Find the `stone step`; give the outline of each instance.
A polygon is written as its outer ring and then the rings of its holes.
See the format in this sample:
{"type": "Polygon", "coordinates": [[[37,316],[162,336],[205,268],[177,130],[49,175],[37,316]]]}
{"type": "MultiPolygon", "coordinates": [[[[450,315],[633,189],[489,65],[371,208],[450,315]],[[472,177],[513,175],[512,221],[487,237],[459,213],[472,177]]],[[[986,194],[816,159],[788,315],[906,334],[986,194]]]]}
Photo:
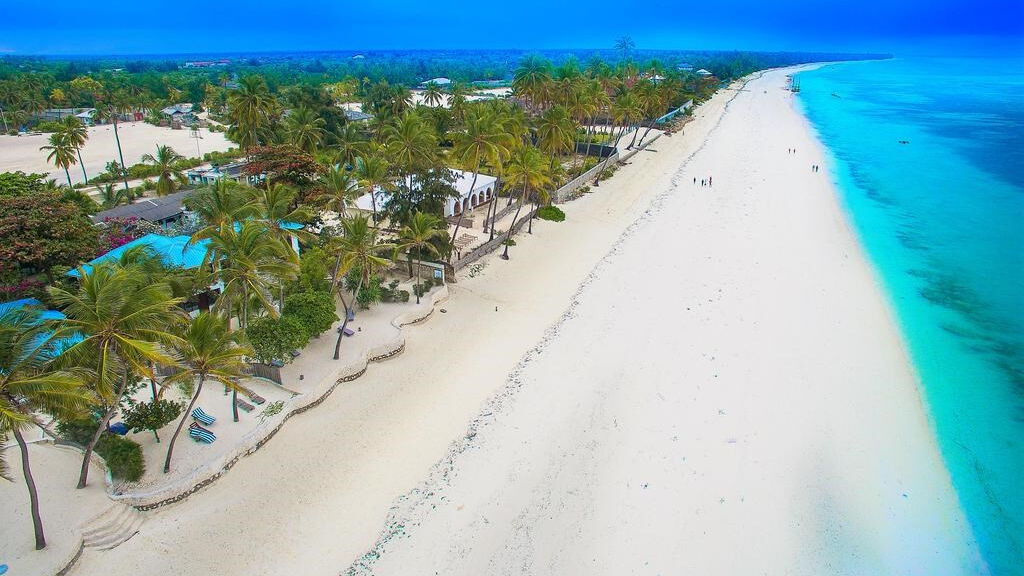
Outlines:
{"type": "Polygon", "coordinates": [[[118,504],[107,514],[91,523],[83,532],[83,546],[103,550],[110,549],[128,540],[138,532],[145,519],[144,515],[134,508],[123,504],[118,504]]]}

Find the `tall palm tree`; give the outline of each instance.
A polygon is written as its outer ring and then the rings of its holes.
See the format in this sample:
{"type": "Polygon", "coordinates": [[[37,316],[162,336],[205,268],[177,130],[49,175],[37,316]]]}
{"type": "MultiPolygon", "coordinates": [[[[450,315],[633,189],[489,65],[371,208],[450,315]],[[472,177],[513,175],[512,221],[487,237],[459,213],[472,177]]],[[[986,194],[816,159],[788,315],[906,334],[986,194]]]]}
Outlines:
{"type": "MultiPolygon", "coordinates": [[[[485,161],[496,163],[499,157],[508,153],[509,148],[514,145],[516,138],[506,131],[493,112],[485,108],[474,108],[465,115],[464,131],[457,133],[452,155],[458,162],[472,168],[472,179],[470,191],[474,190],[481,165],[485,161]]],[[[460,212],[452,238],[456,239],[465,211],[460,212]]]]}
{"type": "Polygon", "coordinates": [[[61,132],[67,142],[73,146],[77,154],[78,161],[82,170],[85,183],[88,184],[88,179],[81,153],[81,147],[84,146],[88,138],[88,131],[85,125],[74,115],[70,115],[61,120],[61,132]]]}
{"type": "MultiPolygon", "coordinates": [[[[613,119],[615,125],[619,126],[617,133],[614,124],[612,128],[612,132],[616,134],[612,147],[617,148],[622,137],[628,128],[632,127],[633,123],[639,120],[642,115],[642,110],[636,99],[632,93],[627,91],[618,97],[612,107],[611,112],[613,119]]],[[[598,171],[594,185],[599,186],[601,177],[603,174],[611,155],[610,153],[604,160],[602,164],[602,168],[598,171]]]]}
{"type": "Polygon", "coordinates": [[[357,163],[356,174],[358,181],[371,195],[371,205],[375,222],[378,218],[376,201],[377,189],[386,190],[392,183],[390,172],[390,165],[382,150],[373,150],[365,156],[361,157],[357,163]]]}
{"type": "MultiPolygon", "coordinates": [[[[265,226],[271,237],[286,246],[285,254],[287,259],[297,270],[299,263],[299,256],[297,248],[299,242],[310,243],[315,242],[315,236],[294,225],[306,222],[311,219],[312,213],[304,206],[292,208],[296,203],[296,192],[291,188],[282,184],[276,184],[263,188],[250,188],[250,215],[265,226]]],[[[286,276],[279,278],[279,312],[283,312],[285,281],[294,276],[294,270],[289,270],[286,276]]]]}
{"type": "Polygon", "coordinates": [[[40,147],[40,151],[48,151],[47,160],[65,171],[68,184],[69,187],[73,187],[70,177],[69,166],[76,163],[75,152],[75,148],[67,139],[66,135],[62,132],[55,132],[50,135],[49,140],[49,145],[40,147]]]}
{"type": "MultiPolygon", "coordinates": [[[[35,310],[16,310],[0,315],[0,438],[5,439],[9,432],[14,436],[20,450],[22,472],[29,495],[31,513],[37,550],[45,548],[46,542],[39,507],[39,499],[29,460],[29,452],[22,430],[34,423],[32,413],[45,412],[53,415],[70,416],[86,405],[86,399],[79,374],[68,371],[54,370],[50,361],[59,353],[61,344],[53,335],[51,327],[46,325],[35,310]]],[[[0,476],[7,478],[2,453],[0,451],[0,476]]]]}
{"type": "MultiPolygon", "coordinates": [[[[387,267],[391,261],[386,255],[394,254],[394,244],[379,243],[379,230],[371,225],[367,216],[356,214],[342,220],[342,235],[331,239],[327,247],[328,251],[335,254],[338,262],[332,282],[332,286],[337,286],[339,277],[354,268],[360,271],[360,277],[352,298],[353,305],[357,300],[362,287],[371,280],[376,270],[387,267]]],[[[350,306],[346,306],[346,315],[339,331],[334,353],[335,361],[340,357],[340,347],[344,329],[353,310],[350,306]]]]}
{"type": "Polygon", "coordinates": [[[348,215],[348,208],[354,206],[361,193],[356,177],[351,172],[340,166],[331,168],[319,178],[319,192],[315,199],[327,208],[344,217],[348,215]]]}
{"type": "Polygon", "coordinates": [[[523,145],[514,150],[507,163],[506,172],[506,181],[509,186],[514,188],[521,187],[517,208],[506,235],[505,247],[501,259],[509,260],[508,250],[510,239],[520,212],[531,191],[536,191],[549,184],[550,184],[549,167],[542,154],[532,146],[523,145]]]}
{"type": "Polygon", "coordinates": [[[285,118],[284,125],[285,135],[291,144],[306,152],[312,153],[322,144],[326,133],[325,129],[326,121],[308,107],[301,107],[294,110],[285,118]]]}
{"type": "Polygon", "coordinates": [[[187,384],[197,383],[188,406],[183,413],[168,445],[163,472],[169,473],[175,443],[201,392],[204,384],[207,380],[220,382],[237,394],[239,388],[238,379],[243,376],[244,357],[252,353],[250,349],[238,343],[239,334],[231,332],[227,318],[218,314],[203,312],[188,325],[175,347],[183,369],[170,378],[168,382],[179,382],[187,384]]]}
{"type": "Polygon", "coordinates": [[[337,160],[345,167],[354,167],[356,164],[356,159],[365,153],[368,143],[359,128],[353,123],[346,123],[335,135],[337,144],[334,147],[337,152],[337,160]]]}
{"type": "Polygon", "coordinates": [[[555,105],[544,112],[541,116],[537,127],[538,147],[551,157],[550,164],[553,169],[557,161],[558,156],[569,151],[575,145],[577,130],[576,124],[566,108],[560,105],[555,105]]]}
{"type": "Polygon", "coordinates": [[[548,90],[551,79],[551,66],[550,62],[536,55],[525,57],[515,71],[512,84],[514,93],[522,97],[534,108],[543,108],[548,96],[548,90]]]}
{"type": "MultiPolygon", "coordinates": [[[[415,212],[410,221],[400,232],[398,249],[406,251],[409,255],[416,254],[416,284],[420,284],[420,267],[421,255],[425,252],[434,256],[438,256],[439,252],[436,246],[431,242],[436,239],[447,237],[447,227],[442,219],[432,214],[421,212],[415,212]]],[[[416,289],[416,303],[420,304],[420,292],[416,289]]]]}
{"type": "Polygon", "coordinates": [[[439,85],[435,81],[430,81],[425,86],[425,88],[422,94],[424,103],[431,107],[435,107],[441,104],[444,100],[444,95],[439,85]]]}
{"type": "Polygon", "coordinates": [[[437,154],[437,139],[430,124],[425,122],[416,112],[410,111],[397,118],[394,123],[387,126],[383,129],[383,140],[385,144],[387,154],[392,164],[399,168],[403,180],[407,179],[409,188],[412,189],[412,175],[416,170],[430,165],[437,154]]]}
{"type": "Polygon", "coordinates": [[[231,124],[228,135],[246,151],[258,145],[261,141],[260,136],[269,122],[269,118],[275,107],[274,97],[270,93],[265,81],[261,76],[251,75],[242,78],[239,83],[239,87],[230,93],[227,100],[228,114],[231,124]]]}
{"type": "Polygon", "coordinates": [[[157,196],[165,196],[172,193],[177,189],[178,185],[186,182],[183,172],[178,163],[186,158],[167,145],[157,145],[156,155],[146,154],[141,157],[142,161],[152,164],[157,170],[159,174],[156,186],[157,196]]]}
{"type": "Polygon", "coordinates": [[[114,93],[106,95],[107,101],[103,102],[97,96],[96,111],[93,117],[98,121],[103,121],[108,120],[112,121],[114,130],[115,140],[118,152],[118,156],[122,172],[122,177],[125,189],[128,190],[127,168],[125,164],[119,137],[118,123],[120,119],[121,114],[127,106],[124,95],[120,93],[114,93]]]}
{"type": "Polygon", "coordinates": [[[179,305],[184,299],[172,297],[170,286],[162,282],[156,282],[133,267],[122,267],[112,264],[101,264],[89,269],[78,267],[79,283],[75,293],[56,287],[48,288],[52,300],[67,317],[61,321],[61,333],[79,334],[84,338],[66,350],[60,359],[73,365],[92,369],[89,386],[103,412],[92,439],[85,448],[78,488],[84,488],[87,483],[90,458],[94,448],[110,419],[118,409],[120,401],[135,374],[152,377],[151,363],[170,365],[175,361],[164,349],[167,344],[175,341],[174,330],[186,317],[179,305]]]}

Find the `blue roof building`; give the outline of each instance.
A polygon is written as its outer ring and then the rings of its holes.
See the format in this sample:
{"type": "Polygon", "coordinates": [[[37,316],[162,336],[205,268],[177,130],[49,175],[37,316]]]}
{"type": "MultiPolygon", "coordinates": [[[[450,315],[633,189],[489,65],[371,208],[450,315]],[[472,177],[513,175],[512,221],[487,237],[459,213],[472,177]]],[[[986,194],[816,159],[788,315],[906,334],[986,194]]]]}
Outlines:
{"type": "MultiPolygon", "coordinates": [[[[169,237],[156,234],[148,234],[110,251],[82,265],[87,272],[97,265],[106,262],[116,262],[128,250],[141,246],[147,247],[161,257],[166,266],[188,269],[198,268],[202,264],[207,252],[208,240],[203,240],[189,245],[190,236],[179,236],[169,237]]],[[[79,272],[76,268],[67,273],[73,277],[79,277],[79,272]]]]}
{"type": "MultiPolygon", "coordinates": [[[[14,311],[34,308],[39,310],[38,321],[43,321],[64,319],[65,315],[59,311],[44,309],[42,303],[33,297],[8,302],[0,303],[0,317],[14,311]]],[[[51,349],[59,355],[85,338],[77,333],[69,337],[53,340],[51,349]]],[[[41,346],[52,337],[53,332],[47,332],[40,337],[36,347],[41,346]]],[[[44,357],[49,355],[48,351],[44,357]]]]}

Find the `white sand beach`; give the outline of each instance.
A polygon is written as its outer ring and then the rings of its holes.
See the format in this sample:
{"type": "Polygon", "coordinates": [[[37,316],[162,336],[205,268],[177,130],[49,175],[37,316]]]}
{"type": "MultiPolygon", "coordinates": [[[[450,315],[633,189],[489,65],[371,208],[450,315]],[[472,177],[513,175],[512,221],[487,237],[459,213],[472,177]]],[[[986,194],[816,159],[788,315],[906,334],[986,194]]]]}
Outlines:
{"type": "MultiPolygon", "coordinates": [[[[189,129],[176,130],[166,127],[159,127],[143,122],[123,122],[118,125],[118,132],[125,163],[130,166],[141,161],[141,157],[146,154],[155,154],[156,145],[168,145],[187,158],[215,151],[224,151],[234,146],[221,132],[211,132],[205,128],[199,130],[198,150],[196,140],[189,129]]],[[[17,171],[47,174],[62,184],[67,181],[64,171],[56,168],[46,160],[47,153],[39,148],[48,144],[49,134],[34,134],[18,136],[0,135],[0,172],[17,171]]],[[[108,162],[118,160],[118,153],[112,123],[88,128],[89,137],[81,152],[86,171],[90,178],[104,171],[108,162]]],[[[72,182],[76,184],[84,181],[81,164],[74,164],[69,170],[72,182]]]]}
{"type": "Polygon", "coordinates": [[[178,504],[148,514],[140,534],[111,551],[86,550],[73,575],[263,574],[507,575],[644,574],[975,574],[984,571],[933,438],[912,367],[880,287],[840,205],[827,173],[810,170],[827,159],[785,87],[785,69],[749,82],[743,91],[724,90],[698,109],[684,134],[662,137],[589,194],[567,205],[565,223],[534,222],[534,235],[520,234],[507,262],[492,256],[450,288],[451,297],[429,321],[408,329],[405,352],[339,388],[320,407],[290,420],[268,444],[209,487],[178,504]],[[692,183],[711,176],[712,188],[692,183]]]}

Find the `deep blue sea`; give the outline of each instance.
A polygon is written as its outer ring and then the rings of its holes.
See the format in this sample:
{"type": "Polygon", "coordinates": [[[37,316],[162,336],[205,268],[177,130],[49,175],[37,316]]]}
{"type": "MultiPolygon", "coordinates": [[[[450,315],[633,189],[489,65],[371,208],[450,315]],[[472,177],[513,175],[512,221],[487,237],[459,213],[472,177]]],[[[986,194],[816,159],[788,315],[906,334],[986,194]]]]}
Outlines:
{"type": "Polygon", "coordinates": [[[992,575],[1024,575],[1024,56],[1006,58],[970,59],[913,58],[836,64],[799,74],[801,105],[832,154],[830,169],[846,207],[888,293],[922,381],[922,395],[953,483],[992,575]]]}

